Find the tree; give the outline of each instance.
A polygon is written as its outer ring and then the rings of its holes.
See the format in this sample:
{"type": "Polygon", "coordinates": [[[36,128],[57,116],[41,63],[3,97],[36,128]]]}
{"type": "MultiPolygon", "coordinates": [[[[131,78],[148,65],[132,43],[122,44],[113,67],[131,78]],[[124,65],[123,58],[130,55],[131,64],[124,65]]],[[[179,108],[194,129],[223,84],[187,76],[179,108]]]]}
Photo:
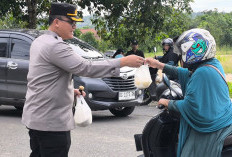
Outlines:
{"type": "Polygon", "coordinates": [[[37,11],[37,7],[36,7],[38,3],[38,0],[26,0],[26,2],[28,9],[28,18],[29,28],[36,28],[37,11]]]}
{"type": "MultiPolygon", "coordinates": [[[[1,0],[0,4],[1,12],[0,10],[0,15],[1,17],[6,15],[10,12],[12,12],[14,17],[19,21],[21,21],[28,22],[27,28],[36,28],[37,24],[41,20],[43,21],[44,17],[45,19],[49,13],[50,3],[51,3],[50,0],[16,0],[18,1],[12,0],[1,0]],[[45,14],[45,18],[44,16],[45,14]]],[[[53,2],[64,2],[73,4],[77,4],[77,1],[79,0],[53,0],[53,2]]]]}
{"type": "MultiPolygon", "coordinates": [[[[185,11],[190,12],[191,10],[189,4],[192,0],[121,0],[81,0],[83,1],[75,0],[53,0],[59,2],[63,2],[72,3],[80,6],[83,8],[87,7],[90,13],[94,14],[94,18],[92,21],[96,28],[99,34],[103,40],[110,40],[109,44],[113,44],[115,48],[121,47],[124,48],[129,46],[131,40],[135,39],[139,40],[141,47],[150,47],[160,42],[160,38],[165,36],[172,36],[178,33],[183,30],[182,26],[178,26],[178,22],[182,22],[183,25],[185,23],[179,20],[178,18],[181,13],[185,11]],[[170,33],[170,29],[169,24],[170,23],[166,21],[171,21],[171,25],[179,27],[175,29],[174,33],[170,33]],[[174,20],[172,19],[174,16],[174,20]]],[[[47,16],[49,11],[50,5],[50,0],[19,0],[15,1],[11,0],[8,3],[10,4],[6,6],[2,5],[8,1],[3,0],[0,4],[3,8],[0,14],[5,14],[13,9],[18,13],[13,15],[16,17],[21,17],[21,19],[28,22],[28,28],[36,28],[36,23],[42,29],[47,29],[47,16]]]]}
{"type": "MultiPolygon", "coordinates": [[[[178,10],[185,11],[183,10],[189,11],[190,9],[189,2],[193,0],[171,0],[167,1],[161,0],[132,0],[134,1],[126,0],[106,0],[108,1],[102,0],[81,0],[83,1],[75,0],[54,0],[54,2],[65,2],[74,4],[79,5],[83,8],[88,7],[89,12],[99,16],[104,12],[104,18],[106,19],[108,28],[111,29],[116,27],[120,22],[122,18],[127,18],[127,23],[142,25],[146,28],[147,27],[156,28],[155,30],[161,26],[165,16],[169,14],[170,8],[177,8],[178,10]]],[[[0,16],[3,16],[12,10],[15,18],[20,19],[29,23],[28,28],[36,28],[36,19],[43,19],[45,14],[48,15],[49,10],[50,6],[50,0],[16,0],[18,1],[10,0],[1,0],[0,5],[1,9],[0,16]]]]}
{"type": "MultiPolygon", "coordinates": [[[[126,0],[107,0],[109,1],[101,0],[95,1],[87,0],[83,0],[78,3],[81,7],[88,7],[89,11],[95,15],[92,21],[96,29],[103,40],[110,40],[116,47],[128,47],[131,40],[136,39],[141,43],[142,47],[150,47],[159,42],[154,39],[158,39],[160,34],[162,34],[165,20],[173,15],[175,10],[175,12],[183,13],[184,11],[191,12],[191,9],[189,5],[190,0],[171,0],[167,1],[159,0],[132,0],[134,1],[126,0]],[[91,7],[94,6],[94,9],[91,7]],[[99,15],[103,14],[103,16],[99,15]]],[[[179,32],[180,29],[176,30],[179,32]]]]}
{"type": "Polygon", "coordinates": [[[231,29],[232,21],[232,13],[220,13],[216,10],[212,10],[214,11],[209,11],[205,12],[201,15],[196,17],[193,21],[191,27],[195,27],[202,28],[207,30],[212,34],[215,39],[217,44],[220,46],[232,46],[232,27],[231,29]]]}
{"type": "Polygon", "coordinates": [[[20,21],[25,21],[22,13],[22,8],[24,7],[25,3],[23,1],[7,0],[1,0],[0,3],[0,17],[3,19],[7,17],[9,17],[10,13],[11,14],[13,18],[14,17],[16,22],[18,23],[20,21]]]}
{"type": "Polygon", "coordinates": [[[181,12],[177,10],[173,10],[171,15],[168,17],[166,17],[165,22],[164,20],[162,31],[166,33],[168,37],[173,38],[180,35],[181,34],[185,31],[189,29],[191,24],[192,18],[191,20],[190,14],[181,12]]]}
{"type": "Polygon", "coordinates": [[[92,32],[88,32],[86,33],[81,35],[80,38],[81,39],[86,42],[93,46],[94,47],[98,49],[98,42],[95,38],[93,33],[92,32]]]}
{"type": "MultiPolygon", "coordinates": [[[[149,28],[155,30],[152,32],[157,32],[161,28],[164,21],[165,17],[171,14],[173,8],[180,11],[191,11],[189,4],[192,0],[170,0],[166,1],[162,0],[132,0],[134,1],[126,0],[96,0],[98,1],[92,0],[82,0],[77,3],[83,8],[88,6],[88,10],[97,16],[100,16],[103,12],[105,21],[107,22],[107,27],[109,30],[113,29],[123,23],[128,27],[133,26],[134,28],[139,27],[144,29],[149,28]],[[93,10],[91,3],[94,7],[93,10]]],[[[141,33],[145,33],[142,30],[141,33]]]]}

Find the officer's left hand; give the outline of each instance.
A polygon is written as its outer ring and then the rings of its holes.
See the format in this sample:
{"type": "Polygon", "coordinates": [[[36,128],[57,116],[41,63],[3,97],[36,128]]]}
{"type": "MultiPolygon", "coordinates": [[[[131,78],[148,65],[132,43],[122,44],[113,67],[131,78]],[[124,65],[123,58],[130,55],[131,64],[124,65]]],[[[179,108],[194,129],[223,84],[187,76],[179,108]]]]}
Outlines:
{"type": "Polygon", "coordinates": [[[80,89],[74,89],[74,92],[75,96],[79,96],[82,95],[84,97],[86,96],[86,94],[83,90],[82,93],[81,95],[81,92],[78,90],[80,89]]]}

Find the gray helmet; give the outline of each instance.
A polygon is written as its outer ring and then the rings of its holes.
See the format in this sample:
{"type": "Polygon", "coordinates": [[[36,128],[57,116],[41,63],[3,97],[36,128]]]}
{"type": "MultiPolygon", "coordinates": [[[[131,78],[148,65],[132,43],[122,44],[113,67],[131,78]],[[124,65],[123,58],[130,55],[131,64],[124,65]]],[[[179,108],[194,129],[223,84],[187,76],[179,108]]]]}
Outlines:
{"type": "Polygon", "coordinates": [[[174,52],[182,56],[182,59],[184,63],[189,65],[201,62],[215,57],[216,51],[216,45],[214,37],[211,35],[209,31],[202,29],[191,29],[181,34],[175,43],[174,48],[174,52]]]}
{"type": "Polygon", "coordinates": [[[171,38],[167,38],[162,41],[162,46],[164,46],[166,44],[170,46],[171,48],[173,45],[173,40],[171,38]]]}

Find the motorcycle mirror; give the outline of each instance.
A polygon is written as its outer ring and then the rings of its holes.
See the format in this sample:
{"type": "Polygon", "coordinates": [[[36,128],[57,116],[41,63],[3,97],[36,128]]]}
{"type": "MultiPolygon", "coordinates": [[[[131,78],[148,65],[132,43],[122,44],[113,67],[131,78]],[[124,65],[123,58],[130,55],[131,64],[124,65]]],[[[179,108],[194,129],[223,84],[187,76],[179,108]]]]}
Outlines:
{"type": "Polygon", "coordinates": [[[178,95],[179,97],[179,98],[183,99],[183,95],[176,91],[171,85],[171,83],[168,77],[166,76],[168,75],[163,74],[163,81],[166,86],[170,89],[171,94],[172,96],[172,91],[178,95]]]}
{"type": "Polygon", "coordinates": [[[170,88],[170,81],[168,77],[164,74],[163,75],[163,81],[165,85],[169,88],[170,88]]]}
{"type": "Polygon", "coordinates": [[[154,53],[156,53],[157,52],[157,48],[155,46],[154,48],[154,53]]]}

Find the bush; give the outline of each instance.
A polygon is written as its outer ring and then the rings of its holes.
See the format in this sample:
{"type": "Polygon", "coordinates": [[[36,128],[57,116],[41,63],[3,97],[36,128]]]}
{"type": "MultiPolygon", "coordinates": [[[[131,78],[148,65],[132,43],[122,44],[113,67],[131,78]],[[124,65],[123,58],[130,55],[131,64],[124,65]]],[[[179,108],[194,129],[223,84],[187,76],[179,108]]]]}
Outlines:
{"type": "Polygon", "coordinates": [[[0,29],[10,29],[21,28],[25,28],[27,24],[26,22],[21,21],[17,21],[16,18],[14,18],[12,13],[8,13],[8,14],[5,15],[7,16],[2,16],[0,19],[0,29]]]}
{"type": "Polygon", "coordinates": [[[80,38],[81,34],[81,33],[80,29],[77,28],[74,32],[74,36],[78,38],[80,38]]]}

